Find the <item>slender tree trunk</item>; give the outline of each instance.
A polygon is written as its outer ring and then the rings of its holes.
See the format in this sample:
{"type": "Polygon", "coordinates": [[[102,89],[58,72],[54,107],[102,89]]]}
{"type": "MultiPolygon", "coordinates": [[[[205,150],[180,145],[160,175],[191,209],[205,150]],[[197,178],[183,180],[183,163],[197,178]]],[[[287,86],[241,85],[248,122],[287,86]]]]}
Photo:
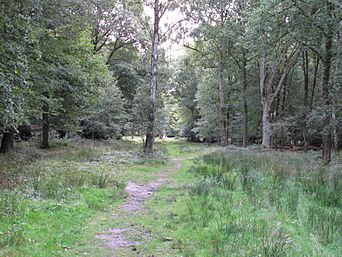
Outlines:
{"type": "Polygon", "coordinates": [[[42,118],[43,127],[42,130],[42,136],[41,149],[45,149],[49,148],[49,107],[47,103],[45,103],[43,107],[42,118]]]}
{"type": "Polygon", "coordinates": [[[323,79],[322,100],[323,104],[326,109],[323,121],[323,139],[322,152],[323,164],[327,164],[331,161],[332,139],[331,132],[329,127],[330,123],[330,115],[327,110],[330,108],[331,103],[329,93],[330,72],[332,55],[332,35],[326,38],[325,47],[325,53],[323,65],[323,79]]]}
{"type": "Polygon", "coordinates": [[[315,96],[315,92],[317,83],[317,79],[319,67],[320,61],[319,57],[316,57],[315,63],[314,76],[312,85],[312,89],[310,103],[310,111],[312,111],[313,107],[314,100],[315,96]]]}
{"type": "Polygon", "coordinates": [[[9,152],[12,148],[13,150],[14,144],[14,132],[10,132],[12,131],[8,132],[4,132],[3,137],[1,142],[0,153],[4,153],[2,154],[9,152]]]}
{"type": "Polygon", "coordinates": [[[336,109],[335,105],[333,105],[332,110],[332,121],[333,129],[332,142],[333,148],[335,152],[338,152],[338,135],[337,131],[338,123],[336,115],[336,109]]]}
{"type": "Polygon", "coordinates": [[[243,142],[242,146],[245,147],[247,147],[249,139],[249,135],[248,116],[248,111],[247,92],[248,83],[247,78],[247,65],[246,54],[244,51],[243,60],[243,104],[243,142]]]}
{"type": "MultiPolygon", "coordinates": [[[[228,127],[227,114],[225,101],[226,99],[225,92],[224,71],[224,57],[225,45],[221,38],[218,51],[219,53],[219,57],[218,55],[219,61],[219,96],[219,109],[220,131],[220,142],[222,146],[224,146],[228,145],[228,127]]],[[[225,20],[225,9],[223,5],[223,2],[221,0],[220,5],[220,25],[222,29],[224,28],[225,20]]]]}
{"type": "Polygon", "coordinates": [[[333,135],[333,147],[336,152],[340,151],[339,150],[338,139],[338,124],[337,113],[336,108],[338,104],[337,102],[339,97],[339,89],[341,86],[342,70],[341,72],[342,58],[342,19],[339,23],[339,30],[337,33],[337,47],[336,60],[333,84],[333,106],[332,113],[333,135]]]}
{"type": "Polygon", "coordinates": [[[227,128],[226,114],[225,101],[225,95],[224,76],[224,69],[223,58],[222,54],[220,54],[219,73],[219,107],[220,127],[220,142],[222,146],[224,146],[228,145],[227,128]]]}
{"type": "Polygon", "coordinates": [[[260,82],[260,89],[262,108],[262,146],[267,149],[271,148],[271,140],[270,121],[270,103],[269,103],[266,90],[267,90],[265,83],[266,83],[266,61],[264,56],[261,56],[260,61],[260,72],[259,76],[260,82]]]}
{"type": "Polygon", "coordinates": [[[227,111],[226,126],[226,132],[227,144],[229,143],[230,127],[230,113],[228,109],[227,111]]]}
{"type": "Polygon", "coordinates": [[[282,91],[283,92],[282,99],[282,101],[281,99],[282,103],[281,112],[284,113],[286,108],[287,102],[287,93],[288,83],[288,79],[286,79],[285,85],[282,91]]]}
{"type": "Polygon", "coordinates": [[[151,65],[151,77],[149,107],[149,113],[147,129],[146,138],[144,149],[144,153],[152,153],[154,144],[155,116],[156,110],[157,86],[158,62],[158,56],[159,34],[159,24],[160,20],[159,11],[159,0],[155,0],[154,9],[154,28],[152,42],[151,65]]]}
{"type": "Polygon", "coordinates": [[[267,100],[263,100],[262,109],[263,107],[262,122],[263,127],[262,138],[262,146],[265,148],[270,149],[271,147],[271,134],[270,115],[270,108],[269,103],[267,100]]]}
{"type": "Polygon", "coordinates": [[[302,56],[302,64],[304,80],[304,102],[303,121],[303,128],[304,150],[305,152],[308,151],[309,146],[308,137],[307,118],[308,113],[309,109],[308,103],[309,91],[309,72],[308,74],[309,66],[308,51],[303,51],[302,56]]]}

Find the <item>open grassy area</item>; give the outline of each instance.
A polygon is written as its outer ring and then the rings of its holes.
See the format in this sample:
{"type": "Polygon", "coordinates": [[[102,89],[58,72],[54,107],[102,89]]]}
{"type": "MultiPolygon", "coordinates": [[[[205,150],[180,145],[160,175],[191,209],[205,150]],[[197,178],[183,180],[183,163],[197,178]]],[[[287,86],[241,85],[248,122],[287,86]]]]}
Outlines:
{"type": "Polygon", "coordinates": [[[164,187],[149,204],[151,214],[138,218],[137,222],[141,222],[150,228],[157,235],[147,248],[147,253],[157,256],[289,256],[342,256],[342,173],[337,161],[329,167],[320,166],[315,154],[263,152],[233,148],[225,150],[220,150],[205,155],[191,164],[187,162],[175,177],[175,181],[188,181],[184,184],[178,184],[164,187]]]}
{"type": "Polygon", "coordinates": [[[88,141],[80,142],[55,141],[49,151],[43,151],[28,144],[23,143],[17,150],[9,155],[0,157],[0,175],[1,179],[0,196],[0,256],[64,256],[66,251],[73,245],[79,241],[86,228],[86,224],[100,213],[104,215],[122,202],[125,197],[124,188],[128,180],[134,178],[140,181],[144,181],[152,177],[154,172],[165,166],[166,160],[162,155],[155,157],[145,157],[140,152],[140,145],[131,141],[92,142],[88,141]]]}
{"type": "Polygon", "coordinates": [[[126,141],[99,142],[94,145],[90,142],[79,142],[57,141],[48,152],[38,150],[26,152],[25,144],[16,152],[1,159],[0,232],[0,256],[72,256],[79,255],[98,256],[137,256],[137,251],[142,256],[326,256],[342,256],[342,180],[341,163],[339,158],[329,166],[320,166],[317,154],[263,152],[258,148],[243,149],[232,147],[224,149],[203,144],[194,144],[173,140],[158,142],[158,154],[152,158],[140,154],[140,142],[126,141]],[[156,174],[165,168],[170,170],[170,182],[164,185],[146,202],[146,210],[135,214],[118,216],[118,206],[126,200],[125,186],[129,180],[143,184],[156,180],[156,174]],[[113,251],[102,246],[103,242],[95,236],[108,229],[117,227],[133,227],[147,235],[133,252],[130,247],[120,249],[113,255],[113,251]],[[179,170],[172,172],[175,160],[182,162],[179,170]]]}

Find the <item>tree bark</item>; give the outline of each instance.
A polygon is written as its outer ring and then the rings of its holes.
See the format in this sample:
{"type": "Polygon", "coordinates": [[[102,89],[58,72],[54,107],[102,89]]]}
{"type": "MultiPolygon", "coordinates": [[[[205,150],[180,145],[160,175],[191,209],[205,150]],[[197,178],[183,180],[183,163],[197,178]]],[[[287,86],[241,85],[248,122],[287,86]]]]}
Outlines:
{"type": "Polygon", "coordinates": [[[46,149],[49,148],[49,107],[47,103],[45,103],[43,107],[42,118],[43,127],[42,128],[42,140],[40,148],[42,149],[46,149]]]}
{"type": "Polygon", "coordinates": [[[147,129],[146,138],[144,149],[144,153],[149,153],[153,152],[154,141],[155,119],[156,108],[157,86],[158,62],[158,57],[159,35],[159,26],[160,18],[159,14],[160,10],[159,0],[155,0],[154,9],[154,28],[152,42],[151,65],[151,79],[150,90],[149,109],[149,113],[147,129]]]}
{"type": "Polygon", "coordinates": [[[7,153],[8,152],[12,149],[14,148],[14,132],[10,132],[12,131],[8,132],[4,132],[3,137],[1,142],[0,153],[3,154],[7,153]]]}
{"type": "Polygon", "coordinates": [[[322,97],[322,101],[325,108],[325,112],[323,122],[323,133],[322,140],[323,138],[322,153],[323,164],[328,164],[331,160],[332,141],[332,137],[330,129],[330,117],[329,110],[331,103],[329,92],[330,74],[332,55],[332,49],[333,37],[331,33],[326,37],[325,46],[325,54],[323,64],[323,72],[322,97]]]}
{"type": "Polygon", "coordinates": [[[339,152],[338,131],[338,123],[337,112],[336,108],[338,104],[337,102],[339,98],[339,89],[341,86],[342,71],[341,72],[342,58],[342,19],[339,23],[339,29],[337,33],[337,50],[336,57],[335,72],[333,82],[333,103],[332,114],[333,136],[333,148],[335,152],[339,152]]]}
{"type": "Polygon", "coordinates": [[[261,101],[262,107],[262,147],[270,149],[269,148],[271,147],[270,142],[271,144],[270,120],[270,107],[269,102],[267,98],[266,85],[265,86],[266,80],[266,61],[264,56],[261,56],[260,61],[260,68],[259,72],[260,86],[261,101]]]}
{"type": "Polygon", "coordinates": [[[222,146],[224,146],[228,145],[227,128],[226,114],[225,99],[225,94],[224,75],[224,70],[223,57],[221,52],[220,54],[219,67],[219,107],[220,127],[220,142],[222,146]]]}
{"type": "Polygon", "coordinates": [[[304,82],[304,102],[303,121],[303,133],[304,147],[304,151],[307,152],[309,147],[308,137],[307,118],[308,113],[309,109],[308,103],[309,89],[309,64],[308,53],[307,51],[303,51],[302,56],[302,63],[304,82]]]}
{"type": "MultiPolygon", "coordinates": [[[[323,64],[323,81],[322,100],[324,107],[329,110],[330,104],[329,87],[330,77],[330,73],[332,53],[331,54],[332,46],[332,38],[327,38],[325,45],[325,48],[326,52],[323,64]]],[[[332,147],[331,132],[329,127],[330,123],[330,116],[327,112],[327,110],[325,112],[325,116],[323,120],[323,145],[322,154],[323,162],[324,164],[328,164],[331,160],[331,149],[332,147]]]]}
{"type": "Polygon", "coordinates": [[[320,61],[319,57],[316,57],[315,63],[314,76],[312,85],[312,89],[310,103],[310,111],[312,111],[313,107],[314,100],[315,96],[315,92],[317,83],[317,78],[319,67],[320,61]]]}
{"type": "Polygon", "coordinates": [[[265,148],[270,149],[271,147],[271,134],[270,113],[269,108],[270,110],[269,102],[265,100],[264,100],[262,106],[263,109],[262,120],[263,129],[262,134],[262,146],[265,148]]]}
{"type": "Polygon", "coordinates": [[[248,84],[247,77],[247,66],[246,53],[244,53],[243,56],[243,100],[243,142],[242,146],[245,147],[247,147],[249,139],[249,135],[248,118],[248,110],[247,91],[248,84]]]}

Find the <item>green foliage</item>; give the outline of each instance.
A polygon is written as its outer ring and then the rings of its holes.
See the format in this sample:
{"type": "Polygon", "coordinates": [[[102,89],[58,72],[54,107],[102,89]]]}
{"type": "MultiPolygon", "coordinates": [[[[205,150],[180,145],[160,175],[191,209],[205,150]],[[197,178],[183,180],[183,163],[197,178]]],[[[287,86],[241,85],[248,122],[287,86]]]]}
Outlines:
{"type": "Polygon", "coordinates": [[[0,94],[0,129],[9,129],[16,126],[25,120],[25,114],[26,101],[25,97],[28,93],[28,81],[29,75],[28,58],[32,49],[31,45],[33,41],[31,34],[31,26],[27,9],[29,5],[29,1],[6,1],[1,1],[0,8],[0,94]]]}
{"type": "Polygon", "coordinates": [[[85,112],[87,115],[81,120],[82,134],[85,138],[103,139],[114,138],[119,138],[122,136],[121,133],[127,118],[126,112],[123,105],[122,95],[121,92],[116,85],[112,82],[102,88],[98,88],[99,96],[95,104],[94,101],[91,106],[89,106],[85,112]]]}
{"type": "Polygon", "coordinates": [[[209,141],[213,139],[217,139],[219,133],[218,129],[219,127],[218,122],[219,124],[219,112],[218,114],[219,103],[215,100],[218,99],[218,91],[213,89],[213,85],[217,85],[217,80],[214,75],[214,70],[210,73],[205,74],[199,86],[198,90],[196,94],[196,101],[198,104],[198,109],[200,118],[197,122],[195,130],[197,132],[203,137],[208,139],[209,141]]]}
{"type": "Polygon", "coordinates": [[[15,1],[5,1],[1,3],[1,37],[0,44],[1,62],[0,83],[1,87],[0,122],[1,129],[14,129],[23,122],[40,120],[42,106],[49,106],[50,124],[54,128],[68,132],[74,132],[77,128],[82,117],[90,115],[88,110],[91,106],[103,115],[97,115],[97,123],[105,124],[105,131],[115,123],[115,134],[119,133],[123,126],[124,112],[120,93],[113,76],[106,65],[106,59],[102,56],[93,55],[93,46],[89,40],[91,32],[91,21],[87,17],[88,7],[81,1],[77,2],[67,0],[63,1],[15,1]],[[105,109],[111,109],[110,114],[105,117],[103,113],[105,109]]]}

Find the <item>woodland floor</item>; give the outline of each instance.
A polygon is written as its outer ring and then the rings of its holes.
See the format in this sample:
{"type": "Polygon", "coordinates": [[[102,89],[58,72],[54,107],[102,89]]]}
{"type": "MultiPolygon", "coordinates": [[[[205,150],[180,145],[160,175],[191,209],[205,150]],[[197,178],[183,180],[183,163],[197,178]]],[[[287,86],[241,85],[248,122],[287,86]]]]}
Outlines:
{"type": "Polygon", "coordinates": [[[110,211],[103,212],[98,217],[85,227],[85,232],[93,236],[85,238],[89,241],[83,241],[76,246],[67,250],[66,255],[74,256],[74,254],[80,255],[113,257],[118,256],[180,256],[176,244],[177,239],[172,236],[172,226],[168,223],[173,223],[177,218],[179,214],[177,212],[185,207],[182,201],[187,193],[187,186],[194,178],[188,171],[195,158],[215,148],[198,144],[186,144],[178,142],[169,141],[160,145],[167,147],[168,155],[168,162],[156,169],[145,171],[146,176],[139,174],[134,175],[127,181],[125,189],[126,197],[124,202],[110,211]]]}
{"type": "Polygon", "coordinates": [[[157,154],[152,157],[146,157],[141,152],[141,143],[132,139],[122,141],[104,142],[54,142],[48,151],[39,150],[30,143],[20,145],[12,155],[0,158],[1,165],[0,202],[0,256],[46,257],[53,256],[135,257],[184,256],[208,257],[217,256],[310,256],[329,257],[342,256],[342,189],[341,156],[336,156],[329,167],[320,166],[320,152],[307,153],[290,152],[286,153],[263,151],[259,146],[251,146],[247,149],[231,146],[224,149],[213,145],[195,144],[175,140],[157,141],[157,154]]]}
{"type": "MultiPolygon", "coordinates": [[[[139,184],[130,180],[125,189],[128,196],[124,204],[118,207],[118,210],[113,214],[113,218],[120,224],[120,227],[108,229],[102,233],[97,235],[96,238],[103,240],[102,247],[112,250],[112,256],[116,256],[122,250],[135,252],[138,256],[143,253],[137,250],[138,245],[140,247],[152,236],[149,230],[138,224],[131,223],[129,219],[135,216],[148,215],[149,211],[145,204],[148,199],[153,198],[153,193],[163,185],[172,183],[170,178],[171,172],[175,172],[181,168],[182,162],[178,159],[174,159],[174,167],[167,168],[155,174],[155,179],[147,184],[139,184]]],[[[123,255],[127,256],[129,252],[123,255]]],[[[131,253],[131,255],[135,255],[135,253],[131,253]]]]}

